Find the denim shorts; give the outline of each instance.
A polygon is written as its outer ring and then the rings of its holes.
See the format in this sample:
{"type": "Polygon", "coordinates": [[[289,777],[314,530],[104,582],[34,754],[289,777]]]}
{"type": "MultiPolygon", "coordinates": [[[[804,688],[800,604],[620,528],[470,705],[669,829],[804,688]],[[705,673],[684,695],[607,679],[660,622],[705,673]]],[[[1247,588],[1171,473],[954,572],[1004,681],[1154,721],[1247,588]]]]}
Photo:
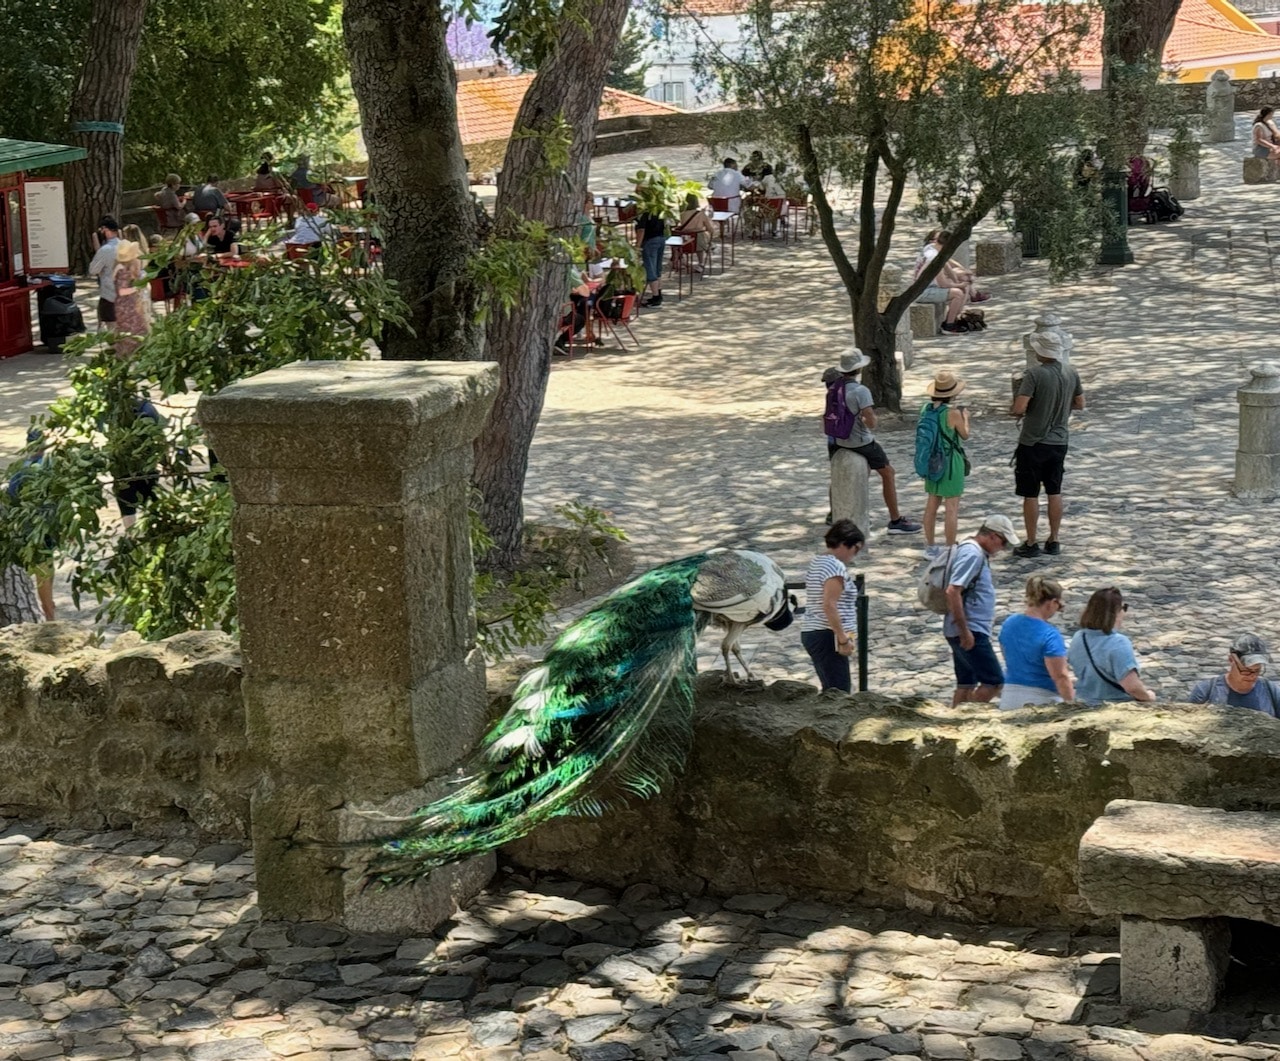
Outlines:
{"type": "Polygon", "coordinates": [[[642,257],[647,283],[653,283],[661,278],[666,244],[666,237],[655,237],[642,242],[642,257]]]}
{"type": "Polygon", "coordinates": [[[1003,672],[988,634],[974,633],[974,646],[968,650],[962,649],[959,636],[946,638],[952,651],[957,688],[969,688],[981,685],[1000,687],[1004,681],[1003,672]]]}

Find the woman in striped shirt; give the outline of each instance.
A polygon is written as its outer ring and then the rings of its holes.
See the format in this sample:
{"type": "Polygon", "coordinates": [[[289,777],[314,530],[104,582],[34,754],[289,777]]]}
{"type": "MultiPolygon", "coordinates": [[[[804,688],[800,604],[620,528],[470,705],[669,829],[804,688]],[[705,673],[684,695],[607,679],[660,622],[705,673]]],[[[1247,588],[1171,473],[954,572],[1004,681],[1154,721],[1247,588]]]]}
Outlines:
{"type": "Polygon", "coordinates": [[[844,519],[832,524],[825,536],[826,552],[813,557],[806,572],[806,607],[801,627],[802,644],[812,659],[822,689],[838,689],[845,692],[851,692],[850,656],[854,650],[853,636],[856,629],[856,586],[848,565],[864,546],[865,536],[852,520],[844,519]]]}

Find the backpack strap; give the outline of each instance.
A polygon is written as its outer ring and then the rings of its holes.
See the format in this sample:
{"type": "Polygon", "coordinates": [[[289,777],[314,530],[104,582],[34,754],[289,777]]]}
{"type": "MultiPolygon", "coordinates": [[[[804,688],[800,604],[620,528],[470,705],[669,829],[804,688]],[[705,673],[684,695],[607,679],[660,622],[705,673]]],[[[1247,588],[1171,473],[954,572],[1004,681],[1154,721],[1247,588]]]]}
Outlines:
{"type": "Polygon", "coordinates": [[[1124,687],[1101,671],[1094,660],[1088,644],[1087,632],[1084,630],[1080,630],[1081,640],[1091,667],[1104,682],[1127,695],[1130,695],[1124,687]]]}

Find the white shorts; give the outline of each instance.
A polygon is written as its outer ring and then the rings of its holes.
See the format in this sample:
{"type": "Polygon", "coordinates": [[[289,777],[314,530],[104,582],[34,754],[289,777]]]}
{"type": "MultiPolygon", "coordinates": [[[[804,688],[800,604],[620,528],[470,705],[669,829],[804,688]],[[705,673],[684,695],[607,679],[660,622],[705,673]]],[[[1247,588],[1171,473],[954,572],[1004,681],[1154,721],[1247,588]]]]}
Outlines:
{"type": "Polygon", "coordinates": [[[1039,687],[1034,687],[1023,685],[1006,683],[1003,687],[998,703],[999,710],[1012,710],[1030,704],[1038,704],[1059,703],[1063,702],[1062,697],[1055,692],[1039,687]]]}
{"type": "Polygon", "coordinates": [[[948,300],[950,294],[949,289],[943,288],[934,284],[927,288],[917,297],[916,302],[920,303],[937,304],[945,304],[948,300]]]}

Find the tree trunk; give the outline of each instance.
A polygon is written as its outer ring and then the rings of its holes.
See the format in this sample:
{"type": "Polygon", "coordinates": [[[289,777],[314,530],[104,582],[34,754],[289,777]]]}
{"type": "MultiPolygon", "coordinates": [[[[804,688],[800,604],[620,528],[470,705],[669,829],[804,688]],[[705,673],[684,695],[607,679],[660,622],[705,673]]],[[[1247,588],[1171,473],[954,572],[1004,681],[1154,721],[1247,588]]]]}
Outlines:
{"type": "Polygon", "coordinates": [[[1109,0],[1105,6],[1102,49],[1103,53],[1102,86],[1120,131],[1119,139],[1108,143],[1104,161],[1114,168],[1127,168],[1127,158],[1142,154],[1146,146],[1151,97],[1159,78],[1164,49],[1172,30],[1182,0],[1109,0]]]}
{"type": "MultiPolygon", "coordinates": [[[[557,235],[574,236],[581,213],[604,80],[630,6],[628,0],[599,0],[589,11],[589,26],[563,19],[555,52],[542,63],[522,102],[514,129],[536,134],[511,138],[499,180],[495,212],[497,237],[511,238],[520,219],[542,219],[557,235]],[[568,167],[557,173],[541,136],[551,136],[560,117],[572,132],[568,167]]],[[[557,322],[567,297],[567,261],[543,263],[532,279],[523,300],[508,314],[495,306],[487,327],[488,355],[500,363],[501,385],[487,426],[476,441],[474,479],[482,495],[481,514],[495,544],[487,562],[508,569],[519,561],[523,535],[523,494],[529,450],[544,401],[557,322]]]]}
{"type": "Polygon", "coordinates": [[[475,320],[475,296],[465,270],[476,248],[476,219],[456,116],[455,73],[446,45],[447,18],[439,0],[346,0],[343,13],[344,36],[369,159],[370,187],[376,199],[387,276],[397,281],[409,306],[412,331],[390,328],[383,337],[382,354],[387,359],[475,359],[481,356],[482,331],[475,320]]]}
{"type": "Polygon", "coordinates": [[[86,269],[93,252],[91,238],[102,215],[120,213],[123,179],[123,130],[148,0],[93,0],[84,63],[68,109],[72,144],[86,149],[87,158],[70,164],[67,173],[68,217],[72,269],[80,273],[86,269]]]}

